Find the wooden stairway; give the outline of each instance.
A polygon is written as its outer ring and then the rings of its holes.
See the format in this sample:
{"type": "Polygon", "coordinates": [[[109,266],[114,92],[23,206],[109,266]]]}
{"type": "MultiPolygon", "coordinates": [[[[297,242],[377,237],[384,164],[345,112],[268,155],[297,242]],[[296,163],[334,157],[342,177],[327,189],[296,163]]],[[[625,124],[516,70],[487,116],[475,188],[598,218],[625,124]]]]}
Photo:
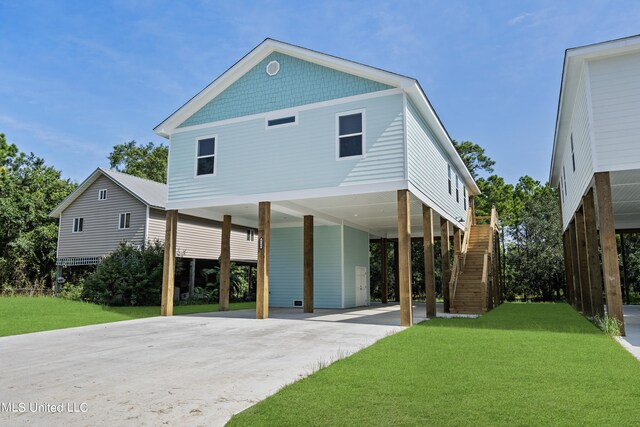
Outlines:
{"type": "Polygon", "coordinates": [[[468,246],[465,258],[464,263],[460,263],[461,267],[457,277],[457,282],[452,280],[453,289],[451,291],[452,298],[450,311],[451,313],[472,314],[479,314],[487,311],[487,296],[486,283],[483,283],[483,272],[485,268],[485,255],[490,244],[491,230],[490,224],[479,224],[470,226],[468,246]]]}

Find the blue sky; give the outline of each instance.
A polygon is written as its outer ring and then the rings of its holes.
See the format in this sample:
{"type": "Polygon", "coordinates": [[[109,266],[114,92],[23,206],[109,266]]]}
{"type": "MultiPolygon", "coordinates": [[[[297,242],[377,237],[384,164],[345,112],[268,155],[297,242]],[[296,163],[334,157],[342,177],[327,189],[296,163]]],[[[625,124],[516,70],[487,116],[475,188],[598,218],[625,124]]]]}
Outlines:
{"type": "Polygon", "coordinates": [[[106,158],[113,145],[134,139],[140,142],[167,142],[154,134],[151,129],[265,38],[270,37],[418,78],[453,139],[479,143],[497,163],[496,172],[512,183],[525,173],[545,182],[548,175],[564,49],[640,33],[640,1],[454,1],[260,1],[12,1],[0,0],[0,131],[23,151],[32,151],[63,172],[64,177],[80,181],[98,166],[109,166],[106,158]]]}

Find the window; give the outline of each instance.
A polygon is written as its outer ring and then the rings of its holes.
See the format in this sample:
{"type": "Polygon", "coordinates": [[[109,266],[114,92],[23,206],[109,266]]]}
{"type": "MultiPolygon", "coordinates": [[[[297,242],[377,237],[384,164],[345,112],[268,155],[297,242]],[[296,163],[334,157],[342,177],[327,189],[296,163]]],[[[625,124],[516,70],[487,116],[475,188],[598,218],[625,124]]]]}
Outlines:
{"type": "Polygon", "coordinates": [[[574,149],[573,134],[571,133],[570,137],[571,151],[571,155],[573,172],[575,172],[576,168],[575,161],[574,149]]]}
{"type": "Polygon", "coordinates": [[[463,205],[465,212],[467,209],[467,195],[466,186],[463,186],[463,205]]]}
{"type": "Polygon", "coordinates": [[[566,197],[567,195],[567,187],[566,174],[566,170],[564,165],[563,164],[563,168],[564,186],[564,191],[566,197]]]}
{"type": "Polygon", "coordinates": [[[131,214],[129,213],[120,213],[119,218],[119,229],[129,229],[130,227],[130,222],[131,214]]]}
{"type": "Polygon", "coordinates": [[[107,189],[102,189],[100,190],[99,191],[99,195],[98,199],[101,200],[107,200],[107,189]]]}
{"type": "Polygon", "coordinates": [[[197,161],[196,174],[197,176],[206,175],[214,175],[215,157],[215,144],[216,140],[215,136],[197,140],[197,161]]]}
{"type": "Polygon", "coordinates": [[[296,116],[294,115],[295,116],[290,116],[286,117],[270,119],[267,120],[267,126],[268,128],[273,127],[277,127],[287,125],[295,125],[296,123],[296,116]]]}
{"type": "Polygon", "coordinates": [[[79,217],[73,219],[73,230],[72,228],[73,233],[79,233],[83,231],[83,218],[79,217]]]}
{"type": "Polygon", "coordinates": [[[456,187],[456,202],[459,203],[459,179],[457,173],[455,177],[456,187]]]}
{"type": "Polygon", "coordinates": [[[357,112],[355,113],[346,113],[338,116],[338,157],[343,158],[359,156],[362,156],[364,152],[363,148],[364,142],[363,112],[357,112]]]}
{"type": "Polygon", "coordinates": [[[247,241],[254,241],[255,237],[255,231],[253,230],[247,230],[247,241]]]}
{"type": "Polygon", "coordinates": [[[448,163],[447,167],[448,171],[448,191],[451,196],[452,193],[452,179],[451,181],[452,175],[451,167],[448,163]]]}

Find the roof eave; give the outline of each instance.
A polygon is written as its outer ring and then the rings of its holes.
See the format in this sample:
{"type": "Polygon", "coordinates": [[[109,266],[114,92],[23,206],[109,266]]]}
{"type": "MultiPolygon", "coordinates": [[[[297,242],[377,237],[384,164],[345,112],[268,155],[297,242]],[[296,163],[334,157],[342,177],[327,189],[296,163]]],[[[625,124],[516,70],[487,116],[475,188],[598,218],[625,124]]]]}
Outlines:
{"type": "Polygon", "coordinates": [[[275,51],[324,66],[396,87],[403,88],[411,85],[416,81],[412,78],[352,61],[269,38],[267,38],[238,61],[153,129],[159,136],[170,138],[173,130],[212,99],[232,84],[241,76],[270,54],[275,51]]]}

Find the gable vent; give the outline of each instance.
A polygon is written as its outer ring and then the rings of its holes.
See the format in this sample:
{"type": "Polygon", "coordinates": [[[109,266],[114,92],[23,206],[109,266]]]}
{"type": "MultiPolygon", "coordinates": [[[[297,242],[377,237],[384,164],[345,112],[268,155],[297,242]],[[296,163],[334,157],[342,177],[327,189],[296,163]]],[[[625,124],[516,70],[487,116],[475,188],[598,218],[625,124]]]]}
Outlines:
{"type": "Polygon", "coordinates": [[[279,62],[274,60],[274,61],[269,62],[266,68],[266,71],[269,76],[274,76],[278,73],[280,69],[280,65],[279,62]]]}

